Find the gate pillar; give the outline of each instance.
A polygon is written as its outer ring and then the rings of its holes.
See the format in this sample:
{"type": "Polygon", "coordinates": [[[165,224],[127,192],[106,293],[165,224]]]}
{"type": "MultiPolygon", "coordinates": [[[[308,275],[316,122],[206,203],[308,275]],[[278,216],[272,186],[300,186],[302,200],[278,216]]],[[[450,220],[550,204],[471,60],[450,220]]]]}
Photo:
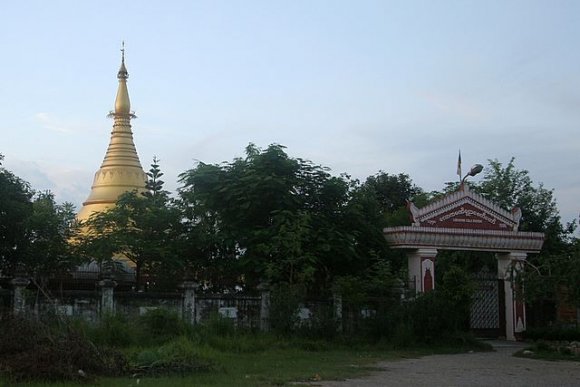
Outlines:
{"type": "Polygon", "coordinates": [[[408,263],[408,269],[409,281],[414,284],[416,294],[419,293],[427,292],[435,288],[435,260],[437,253],[437,249],[433,248],[422,248],[413,250],[407,253],[408,263]]]}
{"type": "Polygon", "coordinates": [[[180,286],[183,290],[182,316],[185,322],[191,325],[196,325],[196,303],[195,292],[199,285],[197,282],[191,281],[184,281],[180,286]]]}
{"type": "Polygon", "coordinates": [[[24,293],[26,288],[31,281],[27,278],[21,277],[17,277],[11,280],[11,284],[13,285],[13,312],[16,316],[22,314],[26,312],[26,306],[25,295],[24,293]]]}
{"type": "Polygon", "coordinates": [[[526,329],[525,304],[524,301],[517,294],[519,290],[515,280],[518,272],[522,270],[523,262],[526,260],[527,254],[520,252],[512,252],[510,253],[497,254],[498,262],[498,278],[503,284],[504,303],[499,303],[504,305],[505,311],[499,315],[505,315],[505,335],[507,340],[516,341],[526,329]]]}

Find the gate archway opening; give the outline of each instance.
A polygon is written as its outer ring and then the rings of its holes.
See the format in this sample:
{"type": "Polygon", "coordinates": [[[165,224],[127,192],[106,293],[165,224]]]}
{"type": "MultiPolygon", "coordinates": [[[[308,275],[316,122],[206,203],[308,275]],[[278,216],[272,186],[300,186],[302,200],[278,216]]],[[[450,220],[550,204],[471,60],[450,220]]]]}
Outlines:
{"type": "Polygon", "coordinates": [[[498,304],[501,334],[508,340],[517,340],[526,328],[525,305],[521,298],[516,297],[517,292],[515,279],[529,253],[540,253],[544,239],[544,233],[518,231],[521,211],[518,207],[508,211],[478,194],[469,190],[468,186],[462,184],[458,190],[422,208],[417,208],[411,201],[408,205],[412,221],[412,226],[389,227],[384,229],[384,236],[392,248],[405,249],[407,253],[409,280],[417,293],[427,292],[435,288],[435,273],[437,252],[443,250],[461,250],[494,252],[497,260],[497,271],[500,299],[498,304]]]}

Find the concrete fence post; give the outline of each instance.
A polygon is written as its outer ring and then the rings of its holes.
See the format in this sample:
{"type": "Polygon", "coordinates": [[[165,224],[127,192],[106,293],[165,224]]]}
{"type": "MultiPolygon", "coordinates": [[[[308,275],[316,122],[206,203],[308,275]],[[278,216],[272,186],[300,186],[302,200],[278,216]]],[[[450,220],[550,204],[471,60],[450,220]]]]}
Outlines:
{"type": "Polygon", "coordinates": [[[193,281],[185,281],[179,286],[183,289],[183,293],[182,314],[183,320],[192,325],[196,325],[196,307],[195,292],[199,285],[199,284],[193,281]]]}
{"type": "Polygon", "coordinates": [[[333,296],[334,315],[337,323],[337,328],[338,332],[342,332],[343,330],[343,309],[342,296],[340,292],[335,292],[334,291],[333,296]]]}
{"type": "Polygon", "coordinates": [[[21,277],[16,277],[11,280],[11,284],[13,287],[13,311],[14,315],[20,315],[26,313],[26,304],[24,291],[31,281],[27,278],[21,277]]]}
{"type": "Polygon", "coordinates": [[[101,303],[100,308],[101,314],[101,318],[107,315],[114,314],[115,309],[114,298],[114,289],[117,285],[116,281],[109,279],[104,279],[100,281],[99,280],[98,284],[101,290],[101,303]]]}
{"type": "Polygon", "coordinates": [[[271,295],[269,285],[266,283],[262,283],[257,287],[261,294],[260,322],[260,330],[267,333],[270,329],[270,311],[271,295]]]}

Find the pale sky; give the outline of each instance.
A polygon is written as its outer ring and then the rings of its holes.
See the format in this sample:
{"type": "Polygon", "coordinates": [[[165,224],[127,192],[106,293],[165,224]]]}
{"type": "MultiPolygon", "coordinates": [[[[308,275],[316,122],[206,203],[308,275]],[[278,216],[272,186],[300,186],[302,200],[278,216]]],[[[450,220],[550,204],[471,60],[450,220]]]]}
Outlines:
{"type": "Polygon", "coordinates": [[[36,190],[51,189],[59,202],[70,201],[79,206],[88,196],[94,174],[100,166],[108,144],[112,123],[105,115],[114,107],[121,41],[125,41],[131,103],[139,119],[133,121],[134,139],[145,170],[156,154],[165,174],[166,188],[176,190],[178,174],[194,166],[196,160],[214,164],[241,156],[248,142],[263,147],[275,142],[286,146],[289,154],[329,167],[333,174],[347,173],[361,180],[381,170],[390,173],[408,173],[416,184],[429,191],[442,189],[445,182],[455,180],[457,153],[461,149],[464,169],[492,158],[507,163],[514,155],[518,169],[528,169],[534,181],[554,190],[564,222],[577,218],[580,211],[580,1],[442,1],[289,0],[241,1],[23,1],[4,1],[0,16],[0,115],[0,153],[5,155],[4,166],[31,183],[36,190]]]}

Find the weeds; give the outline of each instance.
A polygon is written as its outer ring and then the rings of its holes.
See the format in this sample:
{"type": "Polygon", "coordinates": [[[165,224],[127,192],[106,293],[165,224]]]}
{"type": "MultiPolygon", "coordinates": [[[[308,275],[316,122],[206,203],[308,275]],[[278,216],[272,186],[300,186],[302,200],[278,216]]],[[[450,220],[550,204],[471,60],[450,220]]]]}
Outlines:
{"type": "Polygon", "coordinates": [[[104,375],[121,375],[126,369],[127,365],[123,356],[119,351],[109,348],[97,347],[79,330],[68,324],[46,324],[35,320],[14,318],[2,322],[0,329],[0,371],[10,379],[15,381],[36,380],[56,381],[61,380],[84,380],[104,375]]]}
{"type": "Polygon", "coordinates": [[[519,351],[513,356],[545,360],[558,361],[564,360],[569,361],[576,361],[580,362],[580,356],[573,353],[571,348],[565,346],[555,345],[543,341],[539,341],[527,348],[519,351]]]}
{"type": "MultiPolygon", "coordinates": [[[[3,322],[0,328],[0,373],[11,380],[77,381],[90,380],[98,376],[129,374],[140,376],[192,375],[200,373],[219,374],[222,369],[229,368],[229,362],[233,359],[280,357],[288,356],[294,359],[335,356],[341,353],[389,351],[411,347],[421,351],[421,340],[415,324],[407,324],[405,319],[390,317],[389,324],[399,321],[395,328],[387,327],[389,335],[376,340],[370,335],[351,337],[337,333],[329,313],[327,319],[315,320],[310,324],[296,327],[291,334],[253,332],[235,327],[232,320],[215,315],[207,323],[193,327],[186,324],[173,313],[162,310],[153,310],[136,319],[129,320],[119,316],[106,316],[99,324],[93,325],[79,321],[66,321],[59,319],[45,324],[32,320],[11,320],[3,322]],[[318,334],[326,328],[335,330],[333,334],[318,334]]],[[[429,336],[430,352],[440,349],[453,350],[484,349],[469,335],[450,332],[439,337],[429,336]]],[[[440,329],[443,319],[439,321],[430,319],[428,327],[440,329]]],[[[397,315],[408,318],[415,317],[411,312],[419,313],[417,309],[411,309],[408,315],[404,314],[397,315]]],[[[437,312],[432,307],[420,313],[437,312]]],[[[288,370],[289,375],[299,374],[292,370],[288,370]]],[[[311,369],[307,362],[303,366],[311,369]]]]}
{"type": "Polygon", "coordinates": [[[193,372],[208,371],[213,368],[212,362],[199,355],[199,348],[192,342],[185,337],[181,337],[158,347],[147,348],[134,353],[129,359],[132,366],[133,375],[154,376],[173,374],[189,374],[193,372]]]}

